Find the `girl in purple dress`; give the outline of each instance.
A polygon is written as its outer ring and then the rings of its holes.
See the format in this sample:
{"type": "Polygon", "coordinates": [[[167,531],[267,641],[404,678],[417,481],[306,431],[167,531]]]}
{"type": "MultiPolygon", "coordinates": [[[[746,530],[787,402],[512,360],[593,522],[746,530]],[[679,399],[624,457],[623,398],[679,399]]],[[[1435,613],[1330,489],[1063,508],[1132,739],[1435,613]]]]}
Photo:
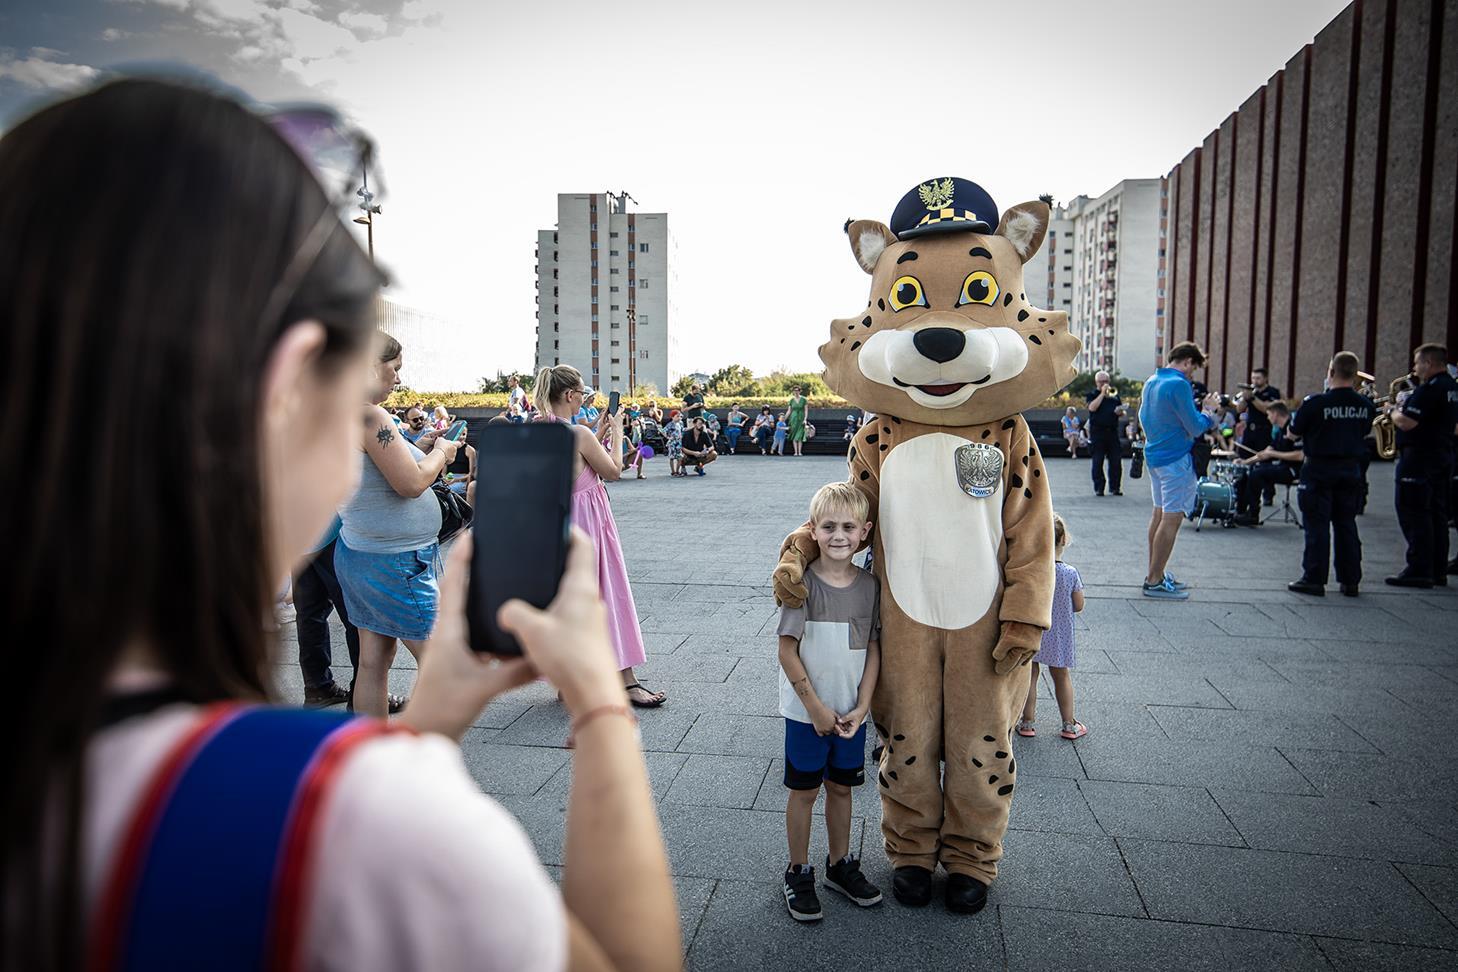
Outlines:
{"type": "Polygon", "coordinates": [[[630,702],[637,708],[660,707],[667,697],[662,693],[650,691],[637,682],[632,668],[645,662],[645,649],[616,527],[603,481],[618,481],[622,475],[623,411],[603,416],[609,445],[604,446],[589,427],[572,423],[583,402],[585,387],[581,374],[572,366],[562,365],[540,370],[533,391],[533,401],[543,421],[557,421],[569,425],[577,442],[576,477],[573,487],[572,521],[593,540],[598,561],[598,581],[610,635],[630,702]]]}
{"type": "Polygon", "coordinates": [[[1077,569],[1063,562],[1063,553],[1070,540],[1064,520],[1056,512],[1053,517],[1055,546],[1055,581],[1050,628],[1044,633],[1038,653],[1033,657],[1030,687],[1022,718],[1017,724],[1016,731],[1019,736],[1032,737],[1036,735],[1034,724],[1040,662],[1048,668],[1062,723],[1060,734],[1065,739],[1074,740],[1086,735],[1089,729],[1075,718],[1074,695],[1070,672],[1075,665],[1075,650],[1073,614],[1082,611],[1085,603],[1082,581],[1077,569]]]}

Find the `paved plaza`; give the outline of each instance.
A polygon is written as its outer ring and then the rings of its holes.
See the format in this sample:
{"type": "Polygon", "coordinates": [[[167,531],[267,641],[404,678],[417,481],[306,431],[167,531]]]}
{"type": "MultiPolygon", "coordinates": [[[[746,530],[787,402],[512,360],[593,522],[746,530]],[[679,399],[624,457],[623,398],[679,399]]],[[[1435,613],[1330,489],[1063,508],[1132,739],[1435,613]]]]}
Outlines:
{"type": "MultiPolygon", "coordinates": [[[[1283,589],[1299,572],[1301,532],[1276,520],[1258,529],[1185,528],[1171,567],[1196,590],[1185,604],[1140,597],[1149,502],[1147,480],[1127,481],[1125,497],[1093,497],[1086,460],[1049,459],[1049,478],[1074,540],[1066,558],[1082,572],[1089,602],[1078,622],[1077,708],[1091,735],[1073,744],[1056,737],[1056,706],[1044,676],[1037,739],[1014,739],[1019,778],[1001,874],[982,915],[953,918],[939,903],[918,911],[895,904],[879,836],[880,809],[874,784],[856,792],[852,842],[887,901],[864,911],[827,892],[825,921],[800,927],[785,914],[779,883],[785,864],[782,722],[777,713],[775,605],[768,582],[782,535],[805,519],[809,497],[820,484],[844,476],[844,462],[834,458],[770,459],[746,455],[718,461],[705,479],[671,480],[660,462],[649,463],[651,478],[609,487],[650,654],[640,676],[671,701],[640,716],[643,743],[676,881],[690,969],[758,969],[1452,969],[1458,959],[1458,591],[1395,591],[1380,582],[1401,560],[1389,464],[1374,465],[1371,510],[1361,521],[1367,577],[1360,600],[1299,598],[1283,589]]],[[[482,786],[515,813],[552,869],[560,865],[571,768],[566,715],[543,684],[492,703],[463,742],[465,759],[482,786]]],[[[401,650],[391,687],[409,692],[411,658],[401,650]]],[[[286,698],[301,698],[297,667],[278,669],[286,698]]],[[[824,827],[817,821],[811,860],[824,859],[824,827]]],[[[336,671],[348,671],[342,642],[335,649],[336,671]]]]}

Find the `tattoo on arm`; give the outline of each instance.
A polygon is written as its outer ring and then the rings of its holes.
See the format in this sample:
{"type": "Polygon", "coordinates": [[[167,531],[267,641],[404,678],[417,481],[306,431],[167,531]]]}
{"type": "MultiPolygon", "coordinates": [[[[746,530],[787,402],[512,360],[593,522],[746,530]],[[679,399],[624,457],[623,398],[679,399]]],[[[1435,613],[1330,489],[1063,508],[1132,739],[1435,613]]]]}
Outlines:
{"type": "Polygon", "coordinates": [[[799,697],[804,698],[809,696],[812,690],[809,678],[805,676],[791,684],[799,697]]]}
{"type": "Polygon", "coordinates": [[[394,432],[388,426],[382,425],[376,433],[376,439],[382,447],[387,446],[394,440],[395,436],[394,432]]]}

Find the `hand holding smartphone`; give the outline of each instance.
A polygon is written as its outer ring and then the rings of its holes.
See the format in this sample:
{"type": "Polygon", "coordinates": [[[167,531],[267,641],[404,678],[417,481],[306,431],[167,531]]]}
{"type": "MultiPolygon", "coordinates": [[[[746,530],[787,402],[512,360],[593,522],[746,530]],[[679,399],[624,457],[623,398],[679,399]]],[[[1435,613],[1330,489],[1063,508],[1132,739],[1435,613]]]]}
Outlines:
{"type": "Polygon", "coordinates": [[[453,441],[460,441],[467,429],[467,423],[463,420],[456,420],[445,433],[445,437],[453,441]]]}
{"type": "Polygon", "coordinates": [[[481,431],[477,448],[480,463],[494,473],[477,481],[476,514],[473,523],[474,546],[466,612],[470,645],[473,651],[498,655],[520,656],[522,650],[515,638],[500,629],[496,616],[503,603],[516,597],[537,608],[546,608],[557,592],[566,564],[570,528],[571,492],[575,451],[574,436],[569,428],[556,422],[489,426],[481,431]]]}
{"type": "Polygon", "coordinates": [[[620,392],[617,390],[612,390],[609,397],[608,413],[614,415],[618,413],[620,405],[620,392]]]}

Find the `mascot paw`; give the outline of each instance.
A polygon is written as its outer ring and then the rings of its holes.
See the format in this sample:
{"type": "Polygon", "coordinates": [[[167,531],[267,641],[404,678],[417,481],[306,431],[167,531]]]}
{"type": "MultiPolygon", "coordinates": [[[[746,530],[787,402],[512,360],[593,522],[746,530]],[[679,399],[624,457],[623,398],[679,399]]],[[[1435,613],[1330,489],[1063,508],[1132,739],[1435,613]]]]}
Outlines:
{"type": "Polygon", "coordinates": [[[1019,667],[1028,663],[1037,652],[1041,643],[1043,630],[1033,625],[1014,621],[1007,621],[1002,624],[1001,633],[993,654],[995,672],[1000,675],[1007,675],[1019,667]]]}
{"type": "Polygon", "coordinates": [[[808,595],[808,590],[804,582],[804,571],[807,565],[818,557],[819,549],[807,525],[789,535],[782,544],[780,561],[773,574],[772,580],[777,604],[788,607],[801,607],[808,595]]]}

